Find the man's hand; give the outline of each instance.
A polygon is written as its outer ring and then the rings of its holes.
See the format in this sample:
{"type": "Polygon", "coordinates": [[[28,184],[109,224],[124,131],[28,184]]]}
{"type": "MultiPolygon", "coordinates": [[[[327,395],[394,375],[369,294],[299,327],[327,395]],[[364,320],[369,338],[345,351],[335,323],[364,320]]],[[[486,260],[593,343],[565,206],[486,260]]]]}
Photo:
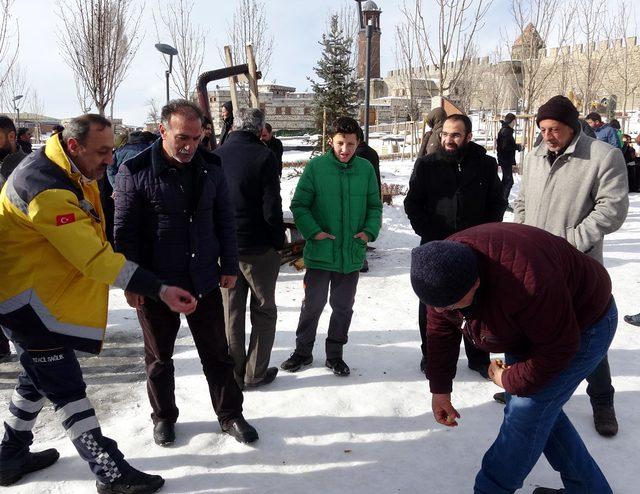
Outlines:
{"type": "Polygon", "coordinates": [[[489,378],[498,386],[504,389],[502,382],[502,373],[510,367],[506,365],[499,359],[495,359],[491,361],[488,370],[489,378]]]}
{"type": "Polygon", "coordinates": [[[188,315],[194,312],[197,305],[197,301],[190,293],[183,289],[178,287],[162,285],[161,289],[159,293],[159,297],[172,311],[188,315]]]}
{"type": "Polygon", "coordinates": [[[127,291],[125,291],[125,297],[127,302],[129,306],[135,309],[140,309],[144,303],[144,296],[140,295],[127,291]]]}
{"type": "Polygon", "coordinates": [[[231,289],[235,287],[237,276],[226,275],[222,275],[220,281],[220,286],[223,288],[231,289]]]}
{"type": "Polygon", "coordinates": [[[365,242],[366,243],[367,243],[371,240],[366,232],[360,232],[355,235],[354,234],[354,238],[359,238],[365,242]]]}
{"type": "Polygon", "coordinates": [[[325,232],[320,232],[314,236],[314,240],[323,240],[328,238],[329,239],[334,240],[335,238],[335,236],[325,232]]]}
{"type": "Polygon", "coordinates": [[[449,392],[446,394],[432,394],[432,411],[437,422],[448,427],[454,427],[458,425],[456,418],[460,418],[460,415],[452,405],[450,400],[451,396],[449,392]]]}

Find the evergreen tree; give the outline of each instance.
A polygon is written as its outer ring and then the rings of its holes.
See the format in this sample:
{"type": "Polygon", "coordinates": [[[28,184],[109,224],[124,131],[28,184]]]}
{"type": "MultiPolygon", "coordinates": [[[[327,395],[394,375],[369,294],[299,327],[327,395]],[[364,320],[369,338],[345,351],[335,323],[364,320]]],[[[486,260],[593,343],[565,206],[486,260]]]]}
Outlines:
{"type": "Polygon", "coordinates": [[[322,56],[313,70],[323,82],[316,82],[309,77],[312,88],[315,93],[314,106],[314,111],[317,129],[322,129],[323,115],[323,109],[327,109],[327,124],[331,125],[336,118],[342,116],[354,116],[358,107],[357,96],[359,86],[354,77],[353,69],[349,64],[352,40],[344,35],[343,30],[339,27],[338,16],[332,14],[329,32],[323,34],[320,44],[324,47],[322,56]]]}

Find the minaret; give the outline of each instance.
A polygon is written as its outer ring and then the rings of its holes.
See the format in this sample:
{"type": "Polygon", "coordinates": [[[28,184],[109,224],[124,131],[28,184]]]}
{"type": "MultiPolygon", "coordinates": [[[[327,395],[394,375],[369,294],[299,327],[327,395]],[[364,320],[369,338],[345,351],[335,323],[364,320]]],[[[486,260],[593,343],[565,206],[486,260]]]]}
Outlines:
{"type": "Polygon", "coordinates": [[[382,11],[373,0],[368,0],[362,4],[362,8],[365,26],[365,29],[360,29],[358,36],[358,59],[357,74],[359,79],[364,79],[366,67],[366,25],[371,21],[373,28],[373,34],[371,42],[371,58],[370,75],[371,79],[380,78],[380,41],[381,37],[380,22],[380,15],[382,11]]]}

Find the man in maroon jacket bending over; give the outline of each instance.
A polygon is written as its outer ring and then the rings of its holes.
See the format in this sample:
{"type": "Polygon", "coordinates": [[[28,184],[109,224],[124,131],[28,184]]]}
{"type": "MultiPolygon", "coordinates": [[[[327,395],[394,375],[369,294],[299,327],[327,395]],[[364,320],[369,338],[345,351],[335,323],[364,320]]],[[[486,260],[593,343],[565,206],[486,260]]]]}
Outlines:
{"type": "Polygon", "coordinates": [[[612,493],[609,484],[562,409],[582,380],[594,370],[609,348],[617,327],[617,310],[611,292],[611,281],[604,267],[560,238],[535,227],[514,224],[492,223],[471,228],[454,234],[443,241],[433,241],[416,248],[412,252],[411,283],[420,300],[428,306],[427,331],[429,340],[427,374],[432,395],[432,409],[437,422],[450,427],[456,426],[460,415],[451,403],[451,394],[462,333],[484,351],[505,353],[505,364],[495,359],[490,363],[489,374],[494,383],[506,390],[507,404],[498,437],[483,458],[481,470],[476,476],[474,493],[512,493],[522,487],[525,478],[543,452],[553,468],[561,474],[564,490],[537,488],[534,493],[612,493]]]}

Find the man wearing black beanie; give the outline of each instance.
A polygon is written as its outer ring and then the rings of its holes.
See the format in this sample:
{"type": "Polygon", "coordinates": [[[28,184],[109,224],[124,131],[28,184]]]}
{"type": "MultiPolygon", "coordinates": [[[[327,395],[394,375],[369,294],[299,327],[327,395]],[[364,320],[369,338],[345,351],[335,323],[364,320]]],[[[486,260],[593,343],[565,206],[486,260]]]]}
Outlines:
{"type": "MultiPolygon", "coordinates": [[[[429,339],[427,365],[427,375],[432,396],[432,411],[437,422],[448,427],[456,426],[460,415],[450,401],[462,335],[486,352],[505,352],[505,363],[494,359],[489,366],[489,374],[494,383],[506,390],[506,405],[503,422],[496,439],[484,456],[473,491],[478,494],[512,493],[522,487],[525,479],[543,452],[555,470],[559,472],[567,492],[612,494],[611,487],[562,409],[583,379],[600,364],[614,336],[617,325],[617,309],[611,293],[611,280],[605,268],[594,259],[578,251],[563,239],[537,228],[510,223],[490,223],[467,229],[449,236],[446,240],[429,242],[412,250],[411,275],[412,287],[422,302],[428,306],[427,329],[429,339]]],[[[537,488],[533,494],[566,492],[561,490],[537,488]]]]}
{"type": "MultiPolygon", "coordinates": [[[[514,206],[514,221],[537,227],[564,238],[575,247],[603,264],[603,236],[618,230],[625,220],[628,208],[628,180],[625,162],[621,151],[605,143],[589,137],[581,131],[578,111],[568,98],[559,95],[553,97],[539,108],[536,120],[544,141],[526,155],[519,194],[514,206]]],[[[605,355],[600,365],[587,377],[588,385],[587,390],[594,413],[594,425],[599,434],[612,437],[618,430],[614,406],[614,393],[608,361],[605,355]]]]}

